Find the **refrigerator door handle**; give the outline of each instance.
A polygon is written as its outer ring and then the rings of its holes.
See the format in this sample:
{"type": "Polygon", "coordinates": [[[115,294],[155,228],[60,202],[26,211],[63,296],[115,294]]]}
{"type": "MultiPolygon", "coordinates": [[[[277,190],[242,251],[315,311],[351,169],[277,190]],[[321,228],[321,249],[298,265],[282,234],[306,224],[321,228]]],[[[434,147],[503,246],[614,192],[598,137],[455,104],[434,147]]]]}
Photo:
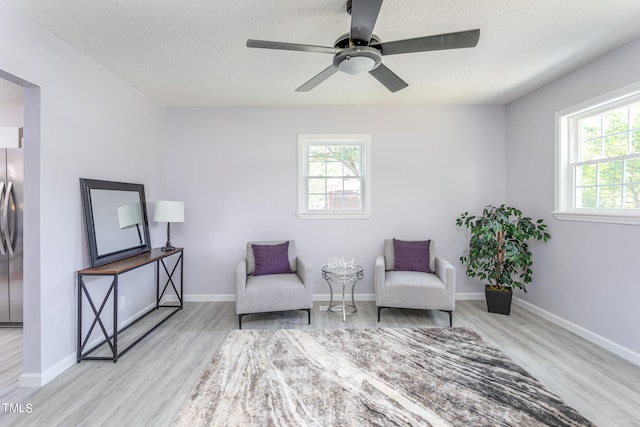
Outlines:
{"type": "Polygon", "coordinates": [[[0,221],[0,228],[2,232],[4,242],[4,246],[6,246],[6,251],[10,256],[14,256],[13,240],[15,232],[15,198],[13,194],[13,182],[8,182],[2,202],[2,213],[0,221]],[[11,206],[9,205],[10,201],[14,204],[11,206]],[[11,224],[8,222],[11,219],[11,224]],[[9,217],[11,213],[11,218],[9,217]]]}
{"type": "Polygon", "coordinates": [[[5,182],[0,182],[0,212],[1,210],[0,219],[0,228],[2,232],[0,236],[0,255],[6,255],[5,244],[5,236],[4,229],[3,225],[5,221],[4,220],[6,214],[6,210],[4,207],[4,201],[6,198],[6,193],[4,192],[5,188],[5,182]]]}

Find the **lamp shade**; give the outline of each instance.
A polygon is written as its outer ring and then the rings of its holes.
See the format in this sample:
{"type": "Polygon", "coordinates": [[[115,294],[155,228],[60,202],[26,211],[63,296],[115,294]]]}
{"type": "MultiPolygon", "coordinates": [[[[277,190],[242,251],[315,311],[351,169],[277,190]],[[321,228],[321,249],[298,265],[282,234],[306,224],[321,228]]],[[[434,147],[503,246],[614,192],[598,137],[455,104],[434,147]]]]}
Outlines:
{"type": "Polygon", "coordinates": [[[153,220],[157,222],[184,222],[184,202],[180,201],[157,201],[155,205],[153,220]]]}
{"type": "Polygon", "coordinates": [[[142,220],[140,203],[131,203],[120,206],[117,210],[118,214],[119,225],[120,229],[125,229],[133,227],[142,223],[142,220]]]}

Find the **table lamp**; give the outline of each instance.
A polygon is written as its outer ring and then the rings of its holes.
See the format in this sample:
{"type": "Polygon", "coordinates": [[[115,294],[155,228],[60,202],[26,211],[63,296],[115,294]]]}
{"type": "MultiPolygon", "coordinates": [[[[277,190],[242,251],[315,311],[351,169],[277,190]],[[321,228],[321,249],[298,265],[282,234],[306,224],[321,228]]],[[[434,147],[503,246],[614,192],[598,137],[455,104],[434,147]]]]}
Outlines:
{"type": "Polygon", "coordinates": [[[153,219],[156,222],[167,222],[167,241],[165,246],[160,249],[164,251],[170,251],[176,249],[171,245],[170,234],[170,224],[173,222],[184,222],[184,202],[180,201],[159,201],[156,202],[153,219]]]}

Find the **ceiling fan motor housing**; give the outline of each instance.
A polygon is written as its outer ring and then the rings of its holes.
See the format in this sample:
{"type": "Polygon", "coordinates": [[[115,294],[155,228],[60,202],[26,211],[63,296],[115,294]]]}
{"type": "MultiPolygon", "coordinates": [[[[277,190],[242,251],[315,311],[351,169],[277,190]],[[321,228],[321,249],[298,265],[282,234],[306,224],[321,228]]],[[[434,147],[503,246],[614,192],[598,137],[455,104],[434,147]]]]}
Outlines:
{"type": "Polygon", "coordinates": [[[348,74],[360,74],[371,71],[379,66],[382,61],[382,55],[377,49],[365,46],[358,46],[346,48],[336,54],[333,59],[333,65],[340,70],[348,74]]]}

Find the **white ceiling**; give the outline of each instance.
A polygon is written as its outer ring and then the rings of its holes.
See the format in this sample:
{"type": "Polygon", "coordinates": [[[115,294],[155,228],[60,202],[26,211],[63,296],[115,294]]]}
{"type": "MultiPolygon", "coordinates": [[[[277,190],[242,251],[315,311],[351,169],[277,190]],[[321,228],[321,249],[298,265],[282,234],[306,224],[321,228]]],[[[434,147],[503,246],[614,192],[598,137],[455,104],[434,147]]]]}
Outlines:
{"type": "Polygon", "coordinates": [[[383,63],[410,85],[393,95],[370,75],[351,76],[339,72],[308,93],[296,93],[295,89],[331,64],[331,54],[245,48],[247,38],[330,46],[350,28],[350,17],[345,10],[345,0],[1,0],[13,6],[32,19],[165,105],[174,106],[247,105],[298,105],[460,103],[506,103],[640,35],[640,0],[387,0],[383,3],[374,32],[382,42],[480,28],[480,40],[476,48],[386,56],[383,63]]]}

